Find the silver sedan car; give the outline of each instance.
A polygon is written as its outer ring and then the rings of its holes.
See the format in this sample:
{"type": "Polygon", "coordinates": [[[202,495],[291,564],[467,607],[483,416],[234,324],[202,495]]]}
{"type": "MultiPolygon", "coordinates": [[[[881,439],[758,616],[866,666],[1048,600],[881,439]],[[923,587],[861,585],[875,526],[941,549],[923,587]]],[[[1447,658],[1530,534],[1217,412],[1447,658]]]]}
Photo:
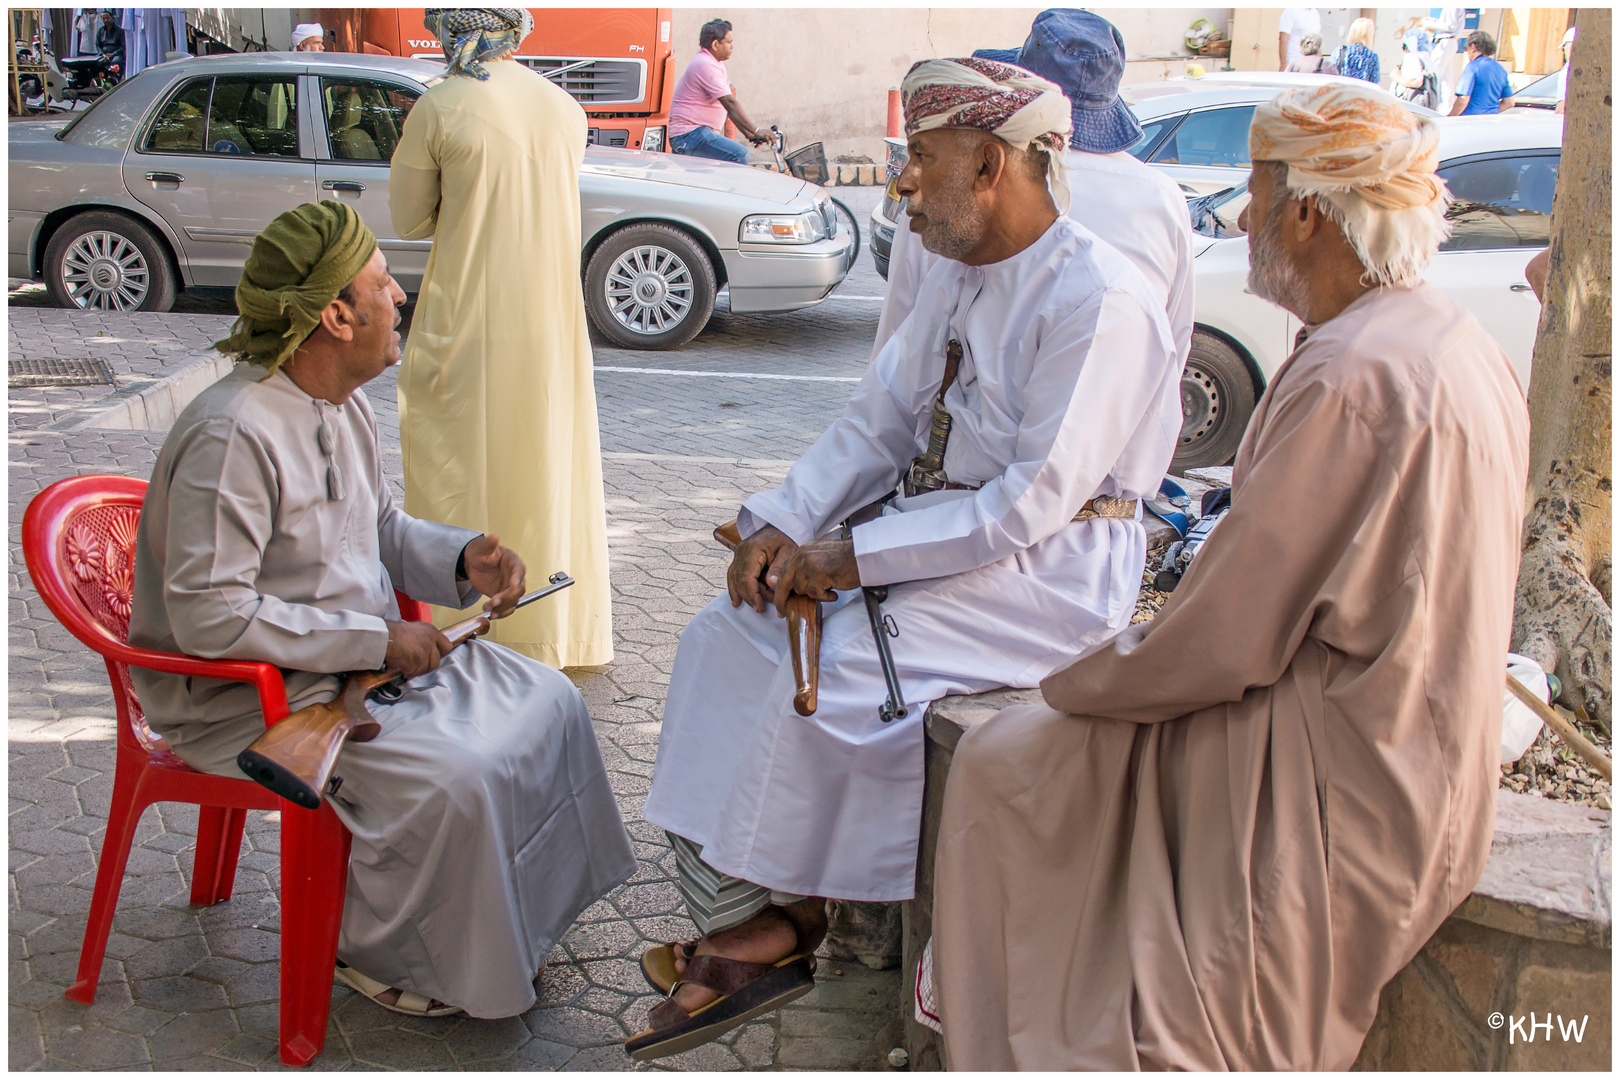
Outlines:
{"type": "MultiPolygon", "coordinates": [[[[392,230],[387,193],[390,160],[406,116],[420,95],[443,74],[442,65],[409,59],[338,53],[250,53],[188,59],[147,68],[71,119],[10,124],[9,274],[44,281],[57,304],[105,310],[167,310],[181,288],[234,287],[256,233],[280,212],[303,202],[329,197],[353,203],[376,234],[398,280],[409,294],[418,290],[432,242],[399,240],[392,230]]],[[[653,349],[679,347],[704,328],[722,286],[734,313],[787,311],[817,305],[845,278],[857,244],[821,188],[783,174],[704,159],[590,145],[580,180],[583,247],[581,265],[588,315],[600,334],[621,347],[653,349]]]]}

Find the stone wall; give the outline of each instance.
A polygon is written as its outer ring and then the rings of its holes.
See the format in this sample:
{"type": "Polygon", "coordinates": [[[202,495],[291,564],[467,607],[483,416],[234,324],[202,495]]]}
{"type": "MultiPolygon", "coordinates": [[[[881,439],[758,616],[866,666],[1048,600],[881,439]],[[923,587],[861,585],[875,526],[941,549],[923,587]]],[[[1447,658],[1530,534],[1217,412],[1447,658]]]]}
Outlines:
{"type": "MultiPolygon", "coordinates": [[[[1385,988],[1355,1070],[1608,1070],[1611,1060],[1612,812],[1499,790],[1495,835],[1486,869],[1474,891],[1409,964],[1385,988]]],[[[913,1071],[943,1068],[943,1040],[913,1020],[916,963],[931,932],[935,840],[951,757],[962,734],[1006,706],[1040,701],[1039,690],[1007,690],[937,702],[926,716],[926,783],[916,897],[903,908],[905,1046],[913,1071]]]]}

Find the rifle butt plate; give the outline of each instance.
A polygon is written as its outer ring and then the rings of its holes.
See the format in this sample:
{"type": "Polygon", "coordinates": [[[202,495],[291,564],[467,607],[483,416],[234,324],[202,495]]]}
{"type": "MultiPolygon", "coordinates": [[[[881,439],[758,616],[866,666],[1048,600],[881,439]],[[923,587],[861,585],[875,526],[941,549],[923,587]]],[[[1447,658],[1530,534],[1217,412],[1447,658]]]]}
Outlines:
{"type": "Polygon", "coordinates": [[[277,795],[299,806],[312,810],[319,810],[321,796],[304,781],[280,765],[249,748],[238,754],[237,765],[248,777],[277,795]]]}

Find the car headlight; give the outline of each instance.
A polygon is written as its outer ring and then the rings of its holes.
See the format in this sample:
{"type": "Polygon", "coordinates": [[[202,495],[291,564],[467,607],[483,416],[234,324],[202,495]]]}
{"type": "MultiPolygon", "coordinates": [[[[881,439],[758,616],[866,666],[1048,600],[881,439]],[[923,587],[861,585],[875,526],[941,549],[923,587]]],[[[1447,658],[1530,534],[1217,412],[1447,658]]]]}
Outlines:
{"type": "Polygon", "coordinates": [[[744,218],[740,225],[739,243],[786,244],[806,244],[822,239],[826,236],[825,217],[818,210],[796,215],[753,215],[744,218]]]}
{"type": "Polygon", "coordinates": [[[659,152],[664,149],[666,129],[663,125],[645,129],[642,140],[642,149],[646,151],[659,152]]]}

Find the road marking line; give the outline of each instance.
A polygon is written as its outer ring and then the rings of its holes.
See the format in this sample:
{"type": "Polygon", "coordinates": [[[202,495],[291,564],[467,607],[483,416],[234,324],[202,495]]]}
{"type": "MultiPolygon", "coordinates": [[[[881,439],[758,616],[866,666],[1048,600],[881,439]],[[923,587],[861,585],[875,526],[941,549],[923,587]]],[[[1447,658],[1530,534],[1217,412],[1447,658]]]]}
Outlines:
{"type": "Polygon", "coordinates": [[[622,452],[604,452],[601,456],[606,460],[637,460],[726,464],[751,467],[788,468],[796,462],[789,460],[757,459],[730,457],[658,454],[622,452]]]}
{"type": "Polygon", "coordinates": [[[756,373],[745,373],[633,367],[597,366],[593,369],[597,372],[622,373],[634,373],[675,376],[708,377],[784,381],[807,381],[855,383],[861,381],[858,377],[823,376],[756,373]]]}

